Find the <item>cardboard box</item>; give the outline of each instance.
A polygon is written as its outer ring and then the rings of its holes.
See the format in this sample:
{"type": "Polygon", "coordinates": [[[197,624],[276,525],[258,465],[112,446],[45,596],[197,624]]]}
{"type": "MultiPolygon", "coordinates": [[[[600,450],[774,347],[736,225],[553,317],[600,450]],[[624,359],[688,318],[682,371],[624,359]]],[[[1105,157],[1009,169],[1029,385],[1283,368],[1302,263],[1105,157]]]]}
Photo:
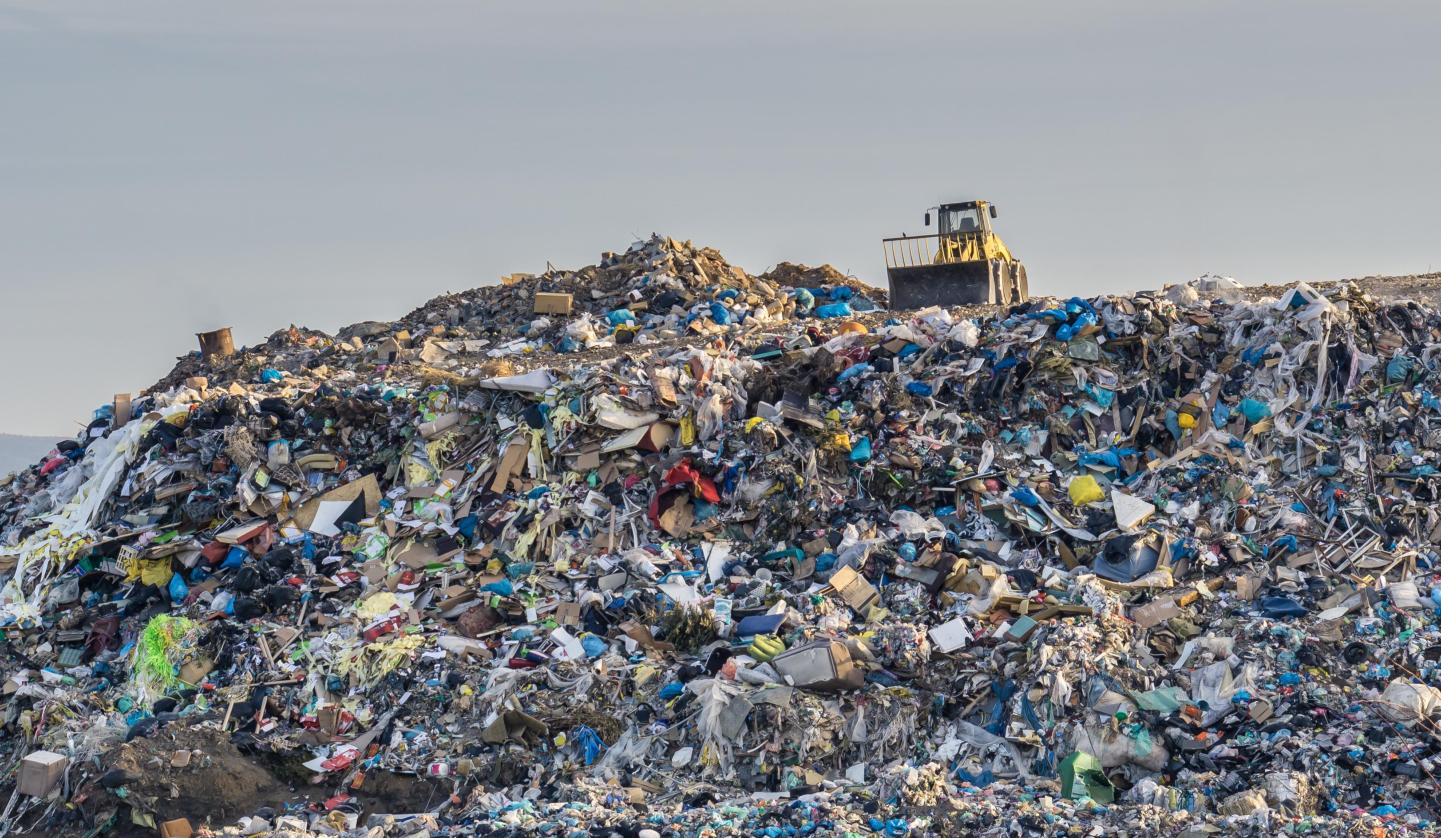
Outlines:
{"type": "Polygon", "coordinates": [[[786,651],[772,660],[771,665],[788,685],[799,688],[822,691],[852,689],[858,689],[863,683],[864,673],[854,665],[847,647],[842,643],[835,641],[819,641],[786,651]]]}
{"type": "Polygon", "coordinates": [[[17,788],[20,793],[35,797],[42,797],[48,794],[59,785],[63,777],[68,761],[64,755],[41,750],[31,753],[22,759],[18,775],[17,788]]]}
{"type": "Polygon", "coordinates": [[[160,831],[161,838],[192,838],[194,830],[187,818],[179,818],[173,820],[167,821],[161,824],[160,831]]]}
{"type": "Polygon", "coordinates": [[[878,600],[880,594],[873,585],[851,567],[844,567],[834,573],[829,581],[830,585],[835,588],[845,602],[858,613],[865,614],[868,608],[878,600]]]}
{"type": "Polygon", "coordinates": [[[559,293],[537,292],[534,296],[534,313],[541,314],[570,315],[572,309],[573,301],[572,295],[568,293],[559,293]]]}

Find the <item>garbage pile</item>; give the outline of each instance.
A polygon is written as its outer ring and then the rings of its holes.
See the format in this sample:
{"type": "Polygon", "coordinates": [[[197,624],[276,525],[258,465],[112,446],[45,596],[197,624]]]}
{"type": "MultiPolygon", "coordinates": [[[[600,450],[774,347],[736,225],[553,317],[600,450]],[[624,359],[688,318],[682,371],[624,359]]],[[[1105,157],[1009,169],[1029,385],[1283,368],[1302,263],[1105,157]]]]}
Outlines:
{"type": "Polygon", "coordinates": [[[440,322],[453,328],[457,336],[473,343],[460,348],[470,352],[481,342],[485,356],[500,357],[549,351],[565,352],[663,340],[696,339],[720,333],[729,325],[784,322],[797,316],[844,317],[885,307],[885,292],[846,276],[827,265],[816,269],[784,262],[768,273],[755,277],[730,264],[715,250],[655,235],[621,253],[604,253],[599,264],[572,271],[551,268],[539,275],[511,274],[500,285],[436,298],[401,320],[401,325],[416,334],[440,322]]]}
{"type": "Polygon", "coordinates": [[[1008,310],[859,312],[877,293],[795,265],[770,281],[731,268],[714,252],[656,237],[593,267],[440,298],[397,322],[361,324],[332,336],[294,326],[235,354],[191,355],[147,394],[100,408],[85,431],[0,487],[0,606],[5,804],[0,835],[670,835],[1413,834],[1436,831],[1441,663],[1439,311],[1338,287],[1249,302],[1201,283],[1187,293],[1035,300],[1008,310]],[[573,295],[568,315],[534,323],[547,293],[573,295]]]}

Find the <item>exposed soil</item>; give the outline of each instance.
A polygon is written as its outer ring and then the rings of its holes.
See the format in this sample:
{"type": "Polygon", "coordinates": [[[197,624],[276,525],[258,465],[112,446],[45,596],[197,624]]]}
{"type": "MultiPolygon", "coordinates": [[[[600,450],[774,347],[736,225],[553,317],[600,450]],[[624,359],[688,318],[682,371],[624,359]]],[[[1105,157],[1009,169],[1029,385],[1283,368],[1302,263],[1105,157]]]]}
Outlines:
{"type": "Polygon", "coordinates": [[[351,793],[361,805],[363,814],[411,814],[431,811],[447,800],[451,793],[453,785],[450,780],[438,780],[407,774],[400,774],[384,771],[372,771],[367,773],[361,788],[351,793]]]}
{"type": "Polygon", "coordinates": [[[126,773],[124,801],[137,808],[155,813],[161,819],[187,817],[197,826],[208,821],[221,826],[262,807],[305,798],[307,788],[292,789],[261,767],[254,758],[241,753],[223,732],[216,729],[173,724],[164,727],[149,736],[138,738],[112,751],[105,763],[126,773]],[[188,750],[192,752],[188,766],[174,767],[175,753],[188,750]]]}

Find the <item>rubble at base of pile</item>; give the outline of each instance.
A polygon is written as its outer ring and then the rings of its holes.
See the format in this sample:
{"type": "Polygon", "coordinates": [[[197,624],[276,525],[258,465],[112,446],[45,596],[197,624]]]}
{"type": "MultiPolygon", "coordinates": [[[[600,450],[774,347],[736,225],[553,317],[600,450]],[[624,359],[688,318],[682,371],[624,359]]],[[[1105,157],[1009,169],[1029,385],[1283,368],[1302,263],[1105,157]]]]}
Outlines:
{"type": "Polygon", "coordinates": [[[99,409],[87,431],[0,486],[0,619],[6,804],[0,833],[345,836],[580,835],[1358,835],[1435,833],[1441,701],[1441,573],[1437,573],[1441,312],[1338,287],[1249,302],[1216,277],[1177,293],[1030,302],[1007,310],[880,312],[882,297],[828,270],[785,265],[763,278],[730,266],[714,251],[657,237],[578,272],[557,271],[439,299],[397,322],[357,324],[334,336],[293,327],[241,352],[189,356],[143,397],[99,409]]]}

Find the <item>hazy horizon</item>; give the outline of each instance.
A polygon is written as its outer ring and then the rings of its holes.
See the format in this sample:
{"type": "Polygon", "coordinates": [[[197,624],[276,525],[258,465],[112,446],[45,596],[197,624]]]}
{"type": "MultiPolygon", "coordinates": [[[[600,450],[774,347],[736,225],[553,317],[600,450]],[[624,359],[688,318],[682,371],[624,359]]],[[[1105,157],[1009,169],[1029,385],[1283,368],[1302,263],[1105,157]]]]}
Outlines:
{"type": "Polygon", "coordinates": [[[1441,175],[1434,146],[1441,124],[1441,6],[1417,2],[1215,2],[1188,8],[1137,2],[1007,4],[802,2],[763,4],[417,2],[144,0],[0,0],[0,225],[5,231],[0,349],[6,354],[0,432],[69,435],[115,392],[148,387],[194,346],[194,333],[230,324],[238,344],[252,344],[292,322],[330,331],[352,321],[396,318],[439,293],[493,282],[504,273],[584,265],[653,231],[714,246],[733,262],[757,273],[780,260],[830,264],[870,282],[883,282],[880,238],[921,231],[921,212],[939,201],[983,197],[999,205],[998,231],[1028,266],[1033,293],[1086,294],[1155,287],[1215,272],[1251,283],[1421,272],[1441,266],[1435,230],[1441,175]]]}

